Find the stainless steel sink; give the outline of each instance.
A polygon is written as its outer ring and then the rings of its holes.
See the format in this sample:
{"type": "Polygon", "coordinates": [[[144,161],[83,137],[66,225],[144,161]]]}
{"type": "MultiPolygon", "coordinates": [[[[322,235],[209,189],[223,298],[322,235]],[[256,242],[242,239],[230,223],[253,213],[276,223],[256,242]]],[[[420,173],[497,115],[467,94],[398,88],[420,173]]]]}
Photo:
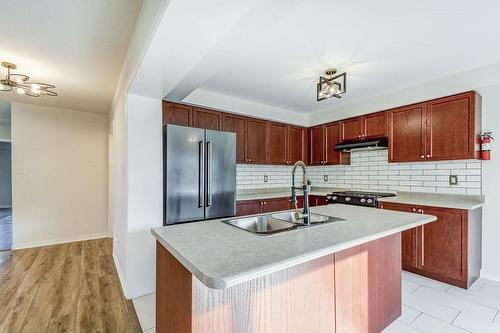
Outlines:
{"type": "MultiPolygon", "coordinates": [[[[310,215],[311,217],[311,223],[312,225],[317,224],[329,223],[341,221],[345,220],[345,219],[323,215],[311,213],[310,215]]],[[[297,219],[294,211],[291,212],[286,212],[282,213],[272,214],[271,217],[276,219],[299,224],[304,224],[303,218],[297,219]]]]}
{"type": "Polygon", "coordinates": [[[264,215],[260,216],[248,217],[226,220],[222,221],[222,222],[253,233],[262,235],[266,235],[289,230],[297,228],[298,224],[279,219],[274,218],[268,215],[264,215]]]}

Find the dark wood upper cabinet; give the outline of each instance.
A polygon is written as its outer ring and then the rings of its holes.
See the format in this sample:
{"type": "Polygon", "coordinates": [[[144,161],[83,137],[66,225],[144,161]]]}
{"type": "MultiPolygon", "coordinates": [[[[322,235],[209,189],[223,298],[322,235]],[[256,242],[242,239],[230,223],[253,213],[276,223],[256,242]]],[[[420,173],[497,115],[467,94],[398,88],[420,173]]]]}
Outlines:
{"type": "Polygon", "coordinates": [[[475,112],[480,108],[476,106],[478,96],[474,92],[470,92],[430,101],[427,104],[426,125],[426,160],[433,160],[470,159],[477,158],[476,153],[476,145],[480,132],[480,118],[475,112]]]}
{"type": "Polygon", "coordinates": [[[170,124],[185,126],[191,126],[192,120],[192,107],[187,105],[180,104],[163,101],[162,106],[162,111],[163,125],[170,124]]]}
{"type": "Polygon", "coordinates": [[[194,107],[192,113],[192,126],[194,127],[213,130],[221,130],[222,113],[221,112],[209,110],[201,108],[194,107]]]}
{"type": "Polygon", "coordinates": [[[323,165],[325,162],[325,134],[324,127],[325,126],[321,125],[310,128],[309,133],[309,137],[310,147],[309,151],[310,155],[310,165],[323,165]]]}
{"type": "Polygon", "coordinates": [[[388,114],[389,120],[389,162],[400,162],[421,161],[425,160],[425,135],[424,131],[425,125],[425,103],[421,103],[391,110],[388,114]]]}
{"type": "Polygon", "coordinates": [[[371,114],[361,117],[362,129],[362,137],[366,139],[369,138],[374,138],[387,137],[387,125],[386,112],[379,112],[377,113],[371,114]]]}
{"type": "Polygon", "coordinates": [[[304,128],[292,126],[288,126],[288,158],[287,156],[288,164],[294,164],[296,161],[301,160],[306,163],[307,155],[307,130],[304,128]]]}
{"type": "Polygon", "coordinates": [[[247,118],[246,121],[246,162],[251,163],[259,163],[264,164],[268,162],[268,155],[269,129],[267,121],[249,118],[247,118]]]}
{"type": "Polygon", "coordinates": [[[288,148],[289,144],[288,139],[288,125],[277,123],[269,123],[269,162],[272,164],[289,164],[288,155],[288,148]]]}
{"type": "Polygon", "coordinates": [[[350,164],[350,153],[342,152],[334,149],[335,145],[340,142],[340,122],[335,122],[324,126],[325,138],[325,155],[324,164],[334,165],[343,164],[350,164]]]}
{"type": "Polygon", "coordinates": [[[340,121],[340,133],[341,141],[351,141],[358,140],[362,138],[362,121],[361,117],[355,117],[357,118],[353,118],[345,120],[340,121]]]}
{"type": "Polygon", "coordinates": [[[224,131],[236,133],[236,162],[241,163],[246,162],[245,148],[246,146],[245,142],[246,138],[246,118],[241,116],[232,115],[232,114],[223,113],[222,118],[222,130],[224,131]]]}

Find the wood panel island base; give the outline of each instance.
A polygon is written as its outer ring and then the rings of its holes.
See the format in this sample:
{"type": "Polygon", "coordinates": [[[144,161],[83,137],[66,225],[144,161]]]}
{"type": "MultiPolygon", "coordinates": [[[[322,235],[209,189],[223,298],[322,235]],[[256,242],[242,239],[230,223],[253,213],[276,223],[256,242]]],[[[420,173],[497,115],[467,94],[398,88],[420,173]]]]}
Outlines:
{"type": "Polygon", "coordinates": [[[189,272],[161,243],[157,242],[157,257],[156,328],[157,332],[335,332],[379,332],[400,316],[401,312],[401,233],[372,241],[338,252],[222,289],[210,289],[189,272]]]}

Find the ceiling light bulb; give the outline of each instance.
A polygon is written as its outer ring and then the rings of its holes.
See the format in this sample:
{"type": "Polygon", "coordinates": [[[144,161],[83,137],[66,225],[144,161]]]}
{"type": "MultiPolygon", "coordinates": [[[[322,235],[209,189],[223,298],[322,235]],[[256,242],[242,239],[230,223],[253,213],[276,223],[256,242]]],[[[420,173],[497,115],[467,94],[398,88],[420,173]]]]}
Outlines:
{"type": "Polygon", "coordinates": [[[0,90],[2,90],[6,89],[4,85],[0,83],[0,90]]]}
{"type": "Polygon", "coordinates": [[[23,95],[21,94],[25,94],[25,90],[22,88],[17,88],[17,93],[23,95]]]}
{"type": "Polygon", "coordinates": [[[33,83],[32,85],[31,83],[31,88],[32,92],[34,90],[40,90],[41,88],[39,84],[33,83]]]}
{"type": "Polygon", "coordinates": [[[338,93],[339,91],[339,89],[337,85],[336,84],[332,84],[328,89],[328,93],[331,95],[334,95],[338,93]]]}

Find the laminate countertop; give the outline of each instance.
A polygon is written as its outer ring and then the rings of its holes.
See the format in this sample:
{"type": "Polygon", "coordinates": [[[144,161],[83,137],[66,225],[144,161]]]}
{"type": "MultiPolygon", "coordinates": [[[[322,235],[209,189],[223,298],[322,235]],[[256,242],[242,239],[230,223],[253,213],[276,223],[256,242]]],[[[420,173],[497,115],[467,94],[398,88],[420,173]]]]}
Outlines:
{"type": "Polygon", "coordinates": [[[473,195],[464,195],[433,193],[398,192],[396,197],[389,197],[376,199],[381,203],[394,203],[437,207],[457,209],[472,210],[482,207],[484,203],[484,197],[473,195]]]}
{"type": "Polygon", "coordinates": [[[257,235],[224,223],[219,219],[154,228],[151,232],[159,242],[163,246],[196,277],[209,288],[222,289],[274,272],[330,254],[437,220],[435,216],[400,212],[339,204],[314,207],[310,209],[314,213],[343,218],[343,221],[287,231],[266,236],[257,235]]]}

